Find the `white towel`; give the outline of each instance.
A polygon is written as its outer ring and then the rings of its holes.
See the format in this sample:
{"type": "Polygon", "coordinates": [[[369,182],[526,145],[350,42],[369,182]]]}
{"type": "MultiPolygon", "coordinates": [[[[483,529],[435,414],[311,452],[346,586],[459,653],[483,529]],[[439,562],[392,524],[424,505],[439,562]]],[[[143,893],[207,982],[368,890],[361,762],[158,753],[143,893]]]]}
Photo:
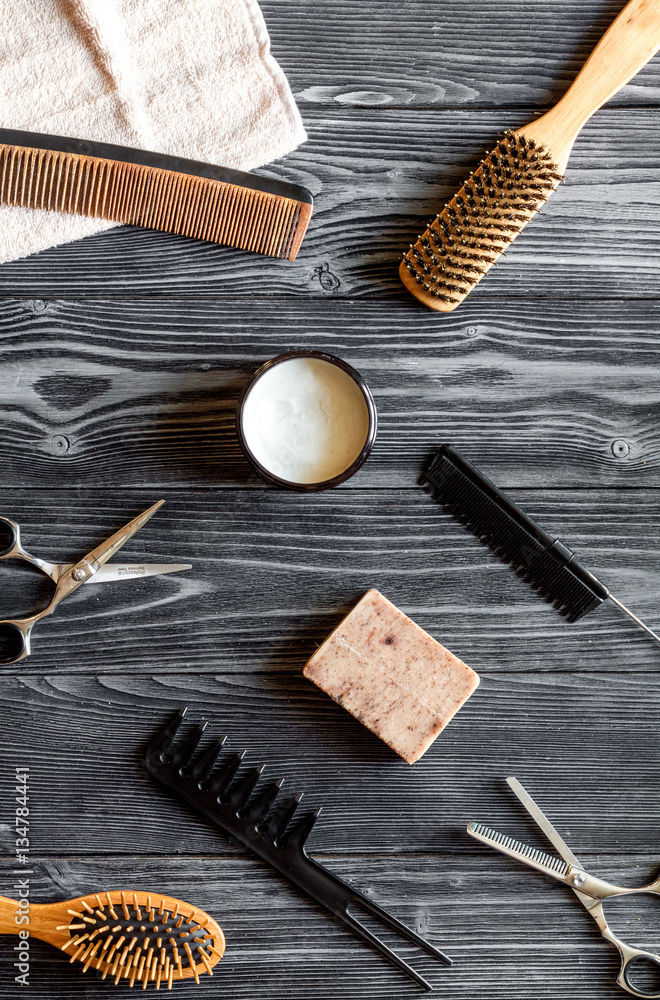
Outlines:
{"type": "MultiPolygon", "coordinates": [[[[247,170],[257,167],[291,151],[307,138],[288,82],[270,53],[269,34],[256,0],[0,0],[2,31],[0,35],[0,126],[77,137],[148,149],[247,170]]],[[[0,205],[0,262],[9,260],[110,228],[117,223],[0,205]]]]}

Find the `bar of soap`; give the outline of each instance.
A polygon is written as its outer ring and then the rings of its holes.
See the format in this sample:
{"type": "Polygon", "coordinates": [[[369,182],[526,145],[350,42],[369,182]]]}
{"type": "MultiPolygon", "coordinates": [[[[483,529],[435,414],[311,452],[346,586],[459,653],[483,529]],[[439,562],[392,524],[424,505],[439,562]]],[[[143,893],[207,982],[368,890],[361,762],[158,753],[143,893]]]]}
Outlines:
{"type": "Polygon", "coordinates": [[[304,675],[352,714],[410,764],[419,759],[479,685],[479,675],[429,635],[376,590],[369,590],[306,663],[304,675]]]}

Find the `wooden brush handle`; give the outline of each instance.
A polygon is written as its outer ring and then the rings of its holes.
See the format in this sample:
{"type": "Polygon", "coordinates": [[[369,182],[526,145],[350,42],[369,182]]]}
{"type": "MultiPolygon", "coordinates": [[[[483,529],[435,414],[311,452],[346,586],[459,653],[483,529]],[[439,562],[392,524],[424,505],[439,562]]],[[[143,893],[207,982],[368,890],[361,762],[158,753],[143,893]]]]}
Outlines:
{"type": "MultiPolygon", "coordinates": [[[[16,922],[17,915],[21,920],[19,913],[21,910],[20,904],[14,900],[0,895],[0,934],[10,934],[17,935],[21,929],[31,930],[30,924],[24,921],[20,923],[16,922]]],[[[29,912],[24,909],[23,912],[29,912]]]]}
{"type": "Polygon", "coordinates": [[[553,155],[562,173],[575,138],[587,120],[640,70],[660,50],[660,0],[630,0],[597,44],[568,91],[553,109],[536,121],[520,129],[520,133],[545,145],[553,155]]]}
{"type": "Polygon", "coordinates": [[[59,947],[66,941],[69,935],[67,931],[57,931],[56,925],[65,923],[70,919],[66,911],[67,903],[61,904],[35,904],[30,902],[28,911],[17,901],[0,895],[0,934],[11,934],[16,935],[22,930],[28,930],[31,937],[40,939],[59,947]],[[29,913],[29,923],[22,919],[25,913],[29,913]]]}

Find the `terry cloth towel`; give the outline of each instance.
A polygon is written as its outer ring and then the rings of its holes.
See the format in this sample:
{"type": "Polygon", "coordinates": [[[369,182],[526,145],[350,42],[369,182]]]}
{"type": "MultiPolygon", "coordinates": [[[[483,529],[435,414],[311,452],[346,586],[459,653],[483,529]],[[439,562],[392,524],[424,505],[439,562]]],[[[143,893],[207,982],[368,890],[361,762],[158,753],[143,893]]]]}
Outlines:
{"type": "MultiPolygon", "coordinates": [[[[257,0],[0,0],[0,83],[2,127],[85,138],[148,149],[246,170],[258,167],[290,151],[307,138],[286,78],[270,53],[270,39],[257,0]]],[[[0,205],[0,261],[11,260],[112,227],[117,223],[0,205]]]]}

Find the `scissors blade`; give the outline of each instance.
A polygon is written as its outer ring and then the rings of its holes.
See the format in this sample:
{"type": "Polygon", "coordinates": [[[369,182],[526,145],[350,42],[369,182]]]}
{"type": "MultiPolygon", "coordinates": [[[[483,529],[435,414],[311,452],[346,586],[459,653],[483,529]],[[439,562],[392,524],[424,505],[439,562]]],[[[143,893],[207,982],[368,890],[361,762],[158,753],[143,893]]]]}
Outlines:
{"type": "Polygon", "coordinates": [[[516,778],[510,776],[506,781],[523,806],[566,862],[577,867],[582,867],[579,861],[569,848],[558,832],[538,806],[516,778]]]}
{"type": "Polygon", "coordinates": [[[524,844],[510,837],[493,830],[481,824],[470,822],[467,827],[467,832],[473,837],[483,843],[543,873],[562,881],[568,872],[571,866],[561,859],[552,856],[543,851],[524,844]]]}
{"type": "Polygon", "coordinates": [[[109,559],[152,517],[165,501],[161,500],[113,534],[105,541],[97,546],[75,564],[59,579],[54,596],[45,613],[50,614],[61,601],[90,580],[109,559]]]}
{"type": "MultiPolygon", "coordinates": [[[[515,777],[507,777],[507,783],[525,809],[534,820],[548,839],[559,853],[565,862],[578,868],[582,868],[581,863],[573,853],[555,828],[529,794],[515,777]]],[[[576,888],[571,887],[581,903],[587,910],[591,910],[599,902],[576,888]]]]}
{"type": "Polygon", "coordinates": [[[102,543],[97,546],[78,563],[88,563],[92,565],[96,564],[98,569],[111,559],[116,552],[149,520],[164,503],[164,500],[160,500],[146,511],[132,520],[102,543]]]}
{"type": "MultiPolygon", "coordinates": [[[[185,571],[192,569],[192,564],[117,564],[113,563],[101,567],[88,581],[89,584],[112,582],[120,580],[162,575],[185,571]]],[[[60,575],[72,569],[75,564],[70,563],[60,567],[60,575]]]]}

